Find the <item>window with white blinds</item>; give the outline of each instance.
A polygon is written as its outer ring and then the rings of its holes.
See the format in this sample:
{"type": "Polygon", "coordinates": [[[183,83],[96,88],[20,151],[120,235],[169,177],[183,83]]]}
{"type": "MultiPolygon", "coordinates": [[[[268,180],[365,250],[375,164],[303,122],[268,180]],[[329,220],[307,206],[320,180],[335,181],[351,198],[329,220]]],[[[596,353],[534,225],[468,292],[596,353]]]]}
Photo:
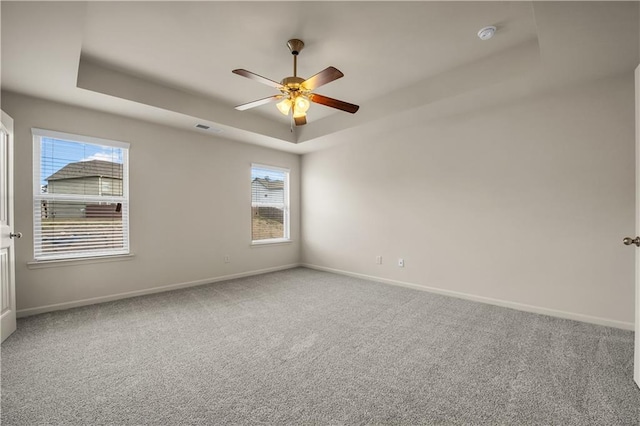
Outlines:
{"type": "Polygon", "coordinates": [[[49,260],[120,255],[129,253],[128,143],[107,140],[39,129],[32,129],[34,141],[33,187],[34,229],[34,260],[49,260]]]}
{"type": "Polygon", "coordinates": [[[289,241],[289,169],[256,164],[252,164],[251,173],[252,197],[252,243],[263,243],[289,241]]]}

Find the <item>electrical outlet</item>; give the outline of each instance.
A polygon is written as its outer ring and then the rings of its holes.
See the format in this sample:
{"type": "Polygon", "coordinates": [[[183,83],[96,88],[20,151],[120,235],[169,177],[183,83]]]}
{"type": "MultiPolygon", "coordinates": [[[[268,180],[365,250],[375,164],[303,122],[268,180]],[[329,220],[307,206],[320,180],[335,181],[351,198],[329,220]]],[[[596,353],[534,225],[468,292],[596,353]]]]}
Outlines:
{"type": "Polygon", "coordinates": [[[382,264],[382,256],[376,256],[376,264],[382,264]]]}
{"type": "Polygon", "coordinates": [[[230,257],[229,255],[225,255],[224,258],[224,263],[230,263],[230,257]]]}
{"type": "Polygon", "coordinates": [[[404,267],[405,265],[404,260],[403,258],[399,258],[398,261],[398,267],[404,267]]]}

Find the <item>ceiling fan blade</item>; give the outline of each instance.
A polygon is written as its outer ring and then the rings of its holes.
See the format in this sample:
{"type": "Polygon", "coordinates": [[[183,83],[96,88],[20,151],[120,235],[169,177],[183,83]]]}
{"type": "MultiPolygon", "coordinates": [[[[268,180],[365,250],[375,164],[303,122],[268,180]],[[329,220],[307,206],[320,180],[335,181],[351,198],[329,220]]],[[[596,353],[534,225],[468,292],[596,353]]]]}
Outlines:
{"type": "Polygon", "coordinates": [[[269,97],[261,99],[247,103],[239,105],[234,108],[237,110],[242,111],[259,106],[275,101],[282,99],[285,96],[281,95],[274,95],[269,97]]]}
{"type": "Polygon", "coordinates": [[[342,101],[317,94],[310,94],[308,97],[312,102],[327,106],[345,111],[353,114],[358,111],[359,107],[358,105],[352,104],[342,101]]]}
{"type": "Polygon", "coordinates": [[[301,84],[307,91],[312,91],[321,86],[328,83],[338,79],[345,75],[340,71],[334,67],[331,66],[323,70],[306,80],[301,84]]]}
{"type": "Polygon", "coordinates": [[[299,116],[298,117],[294,116],[293,118],[296,126],[304,125],[307,123],[306,118],[306,113],[305,115],[299,116]]]}
{"type": "Polygon", "coordinates": [[[248,71],[244,69],[236,69],[232,71],[233,73],[253,80],[267,85],[275,88],[280,89],[284,88],[284,86],[277,82],[261,76],[252,72],[248,71]]]}

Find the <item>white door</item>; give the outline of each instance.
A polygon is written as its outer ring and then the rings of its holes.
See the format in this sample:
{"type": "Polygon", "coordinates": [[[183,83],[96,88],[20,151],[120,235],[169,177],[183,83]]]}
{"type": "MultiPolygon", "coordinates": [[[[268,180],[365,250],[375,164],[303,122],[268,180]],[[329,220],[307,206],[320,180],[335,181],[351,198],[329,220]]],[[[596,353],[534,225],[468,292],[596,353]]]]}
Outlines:
{"type": "Polygon", "coordinates": [[[0,301],[1,341],[5,340],[16,328],[15,276],[14,274],[15,268],[14,240],[22,235],[18,233],[14,234],[13,223],[13,120],[5,113],[0,111],[1,115],[0,136],[0,290],[0,301]]]}

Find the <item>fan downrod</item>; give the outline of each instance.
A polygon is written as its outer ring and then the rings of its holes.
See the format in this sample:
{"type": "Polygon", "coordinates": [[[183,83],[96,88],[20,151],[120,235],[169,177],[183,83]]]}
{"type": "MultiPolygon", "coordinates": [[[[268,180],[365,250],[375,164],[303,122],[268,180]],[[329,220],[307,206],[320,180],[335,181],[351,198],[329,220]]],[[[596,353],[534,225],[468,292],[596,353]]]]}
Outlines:
{"type": "MultiPolygon", "coordinates": [[[[293,78],[297,78],[297,57],[299,53],[304,47],[304,41],[297,39],[290,39],[287,44],[293,56],[293,78]]],[[[282,83],[287,85],[284,82],[282,83]]]]}

